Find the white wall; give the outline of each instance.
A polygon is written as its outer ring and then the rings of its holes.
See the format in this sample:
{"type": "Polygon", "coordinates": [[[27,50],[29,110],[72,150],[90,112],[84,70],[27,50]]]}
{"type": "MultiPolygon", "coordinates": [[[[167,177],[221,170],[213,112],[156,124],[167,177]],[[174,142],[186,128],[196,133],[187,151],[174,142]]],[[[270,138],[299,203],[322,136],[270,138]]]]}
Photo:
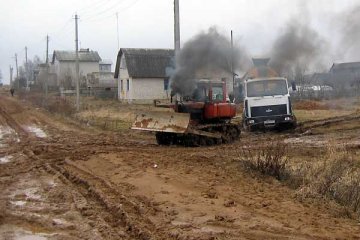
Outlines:
{"type": "Polygon", "coordinates": [[[164,79],[162,78],[135,78],[137,79],[132,79],[132,84],[130,85],[132,93],[131,95],[132,99],[137,100],[139,100],[166,99],[170,98],[170,89],[166,91],[164,89],[164,79]]]}
{"type": "MultiPolygon", "coordinates": [[[[127,80],[128,78],[131,86],[131,80],[129,76],[127,68],[120,68],[119,72],[118,81],[118,94],[119,100],[131,99],[130,94],[131,92],[129,91],[128,93],[126,83],[127,85],[127,80]],[[121,87],[121,80],[123,84],[122,86],[124,87],[121,87]]],[[[122,59],[124,57],[123,55],[122,59]]],[[[131,91],[131,88],[130,89],[131,91]]]]}
{"type": "MultiPolygon", "coordinates": [[[[120,67],[118,81],[118,92],[119,100],[126,100],[130,101],[135,100],[143,100],[166,99],[170,99],[170,83],[169,86],[169,90],[165,91],[164,88],[164,78],[133,78],[129,76],[128,70],[126,66],[120,63],[120,67]],[[129,80],[129,90],[127,90],[127,80],[129,80]],[[121,82],[122,80],[123,88],[121,88],[121,82]]],[[[121,61],[122,63],[124,60],[124,56],[123,54],[121,61]]]]}
{"type": "MultiPolygon", "coordinates": [[[[63,61],[59,62],[58,60],[55,60],[54,66],[54,70],[58,77],[58,84],[61,82],[66,75],[70,74],[72,78],[72,85],[75,86],[76,66],[76,65],[74,61],[63,61]]],[[[99,71],[99,63],[97,62],[79,62],[79,72],[80,76],[87,76],[88,73],[97,72],[99,71]]]]}

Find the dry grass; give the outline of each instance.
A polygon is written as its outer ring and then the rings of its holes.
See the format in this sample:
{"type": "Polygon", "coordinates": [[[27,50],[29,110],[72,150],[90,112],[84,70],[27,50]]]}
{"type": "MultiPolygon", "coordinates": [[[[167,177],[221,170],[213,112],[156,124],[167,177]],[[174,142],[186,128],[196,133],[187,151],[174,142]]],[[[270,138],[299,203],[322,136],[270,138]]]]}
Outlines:
{"type": "Polygon", "coordinates": [[[323,103],[323,102],[318,101],[302,100],[303,101],[298,101],[293,104],[293,108],[295,109],[308,110],[327,110],[331,109],[331,106],[328,105],[323,103]]]}
{"type": "Polygon", "coordinates": [[[360,159],[355,151],[337,147],[333,145],[328,147],[327,152],[316,161],[302,164],[296,169],[291,169],[289,177],[298,180],[301,175],[302,180],[297,192],[297,195],[300,199],[318,197],[334,200],[349,210],[359,215],[360,213],[360,159]]]}
{"type": "Polygon", "coordinates": [[[29,92],[20,91],[19,94],[19,98],[24,99],[30,102],[35,105],[35,106],[44,108],[49,111],[49,112],[58,114],[68,116],[72,115],[75,111],[75,107],[73,102],[66,99],[55,96],[49,95],[48,98],[45,98],[44,94],[40,92],[33,92],[29,93],[29,92]]]}
{"type": "Polygon", "coordinates": [[[349,115],[353,113],[353,111],[345,110],[299,110],[295,109],[294,111],[295,115],[297,118],[298,122],[314,121],[318,120],[322,120],[335,117],[344,116],[349,115]]]}
{"type": "Polygon", "coordinates": [[[239,159],[249,168],[257,171],[262,174],[272,176],[279,180],[284,180],[287,176],[287,164],[289,159],[286,153],[286,146],[282,143],[274,143],[260,149],[247,150],[241,148],[237,154],[239,159]]]}
{"type": "Polygon", "coordinates": [[[292,149],[280,142],[276,142],[260,149],[238,149],[236,160],[239,161],[248,169],[258,172],[263,175],[272,176],[279,180],[283,181],[289,186],[296,189],[296,195],[299,200],[323,199],[328,200],[333,200],[346,209],[345,213],[350,217],[353,214],[360,216],[360,159],[358,152],[334,145],[329,145],[323,154],[318,153],[318,158],[311,157],[308,161],[302,160],[296,163],[293,161],[294,156],[291,153],[292,149]]]}

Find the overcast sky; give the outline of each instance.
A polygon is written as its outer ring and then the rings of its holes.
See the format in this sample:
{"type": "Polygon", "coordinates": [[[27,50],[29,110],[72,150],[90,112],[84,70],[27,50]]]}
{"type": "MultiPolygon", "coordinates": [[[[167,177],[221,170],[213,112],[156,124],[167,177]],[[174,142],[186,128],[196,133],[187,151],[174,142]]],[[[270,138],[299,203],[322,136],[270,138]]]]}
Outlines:
{"type": "MultiPolygon", "coordinates": [[[[50,54],[54,50],[75,50],[74,34],[74,16],[76,11],[80,17],[79,26],[79,39],[81,48],[87,48],[98,51],[102,59],[111,59],[115,65],[118,48],[116,11],[119,17],[119,37],[120,47],[159,48],[173,48],[173,0],[35,0],[0,0],[0,68],[3,74],[3,83],[9,83],[9,65],[15,66],[14,56],[17,52],[19,65],[25,61],[25,46],[28,46],[28,58],[32,59],[36,54],[44,61],[46,46],[46,34],[50,36],[49,50],[50,54]]],[[[220,32],[230,35],[230,30],[234,30],[234,38],[236,42],[246,47],[251,56],[264,56],[270,49],[277,35],[285,25],[290,18],[300,18],[313,26],[316,31],[330,41],[330,47],[336,47],[335,43],[337,38],[334,32],[334,16],[359,4],[359,0],[224,0],[220,1],[212,0],[180,0],[180,12],[181,40],[182,44],[201,31],[205,31],[212,26],[217,26],[220,32]]],[[[331,67],[331,61],[352,61],[360,59],[352,59],[343,56],[328,60],[331,67]]]]}

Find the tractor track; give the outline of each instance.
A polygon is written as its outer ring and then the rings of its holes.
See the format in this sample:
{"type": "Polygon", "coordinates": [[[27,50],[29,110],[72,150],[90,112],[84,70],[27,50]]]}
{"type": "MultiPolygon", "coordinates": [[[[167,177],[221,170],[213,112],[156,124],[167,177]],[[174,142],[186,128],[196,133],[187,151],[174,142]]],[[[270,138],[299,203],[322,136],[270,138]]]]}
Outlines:
{"type": "Polygon", "coordinates": [[[65,159],[64,164],[46,164],[45,169],[50,173],[55,174],[59,174],[69,182],[76,188],[85,195],[88,200],[89,195],[96,200],[112,218],[107,218],[107,223],[113,232],[118,232],[119,227],[125,230],[119,234],[118,237],[124,237],[124,232],[129,239],[140,239],[144,240],[153,239],[171,239],[168,237],[163,237],[163,233],[148,219],[142,215],[144,204],[138,203],[122,194],[107,181],[78,166],[75,162],[74,162],[65,159]]]}
{"type": "MultiPolygon", "coordinates": [[[[171,239],[167,234],[149,220],[143,213],[151,212],[155,212],[151,207],[148,203],[142,203],[135,199],[131,199],[123,195],[108,182],[103,179],[80,167],[73,160],[80,160],[88,158],[91,154],[112,151],[119,148],[117,143],[110,138],[106,137],[86,135],[87,136],[75,135],[73,133],[65,134],[59,138],[38,139],[31,136],[23,128],[6,110],[0,103],[0,116],[5,119],[7,125],[13,129],[18,136],[20,141],[11,148],[11,152],[20,152],[25,160],[21,164],[21,168],[17,162],[7,164],[1,174],[0,177],[4,177],[9,176],[9,170],[13,174],[20,175],[30,173],[34,171],[55,176],[61,180],[66,187],[72,189],[73,200],[77,209],[82,215],[86,219],[91,223],[92,227],[97,229],[104,239],[171,239]]],[[[134,142],[125,145],[134,146],[134,142]]],[[[6,153],[10,153],[9,149],[6,153]]]]}
{"type": "MultiPolygon", "coordinates": [[[[147,209],[149,204],[139,202],[123,195],[108,182],[101,178],[80,167],[74,162],[63,156],[65,158],[55,158],[51,160],[48,156],[57,148],[65,148],[69,153],[75,152],[76,146],[71,148],[57,144],[56,148],[46,154],[46,157],[41,157],[36,154],[43,145],[51,147],[51,144],[47,143],[46,144],[39,142],[38,145],[27,146],[21,151],[28,160],[26,165],[20,169],[16,170],[16,174],[25,174],[34,170],[38,172],[44,171],[49,174],[57,177],[68,187],[73,190],[73,200],[77,209],[82,215],[86,219],[90,222],[94,228],[98,229],[104,239],[140,239],[144,240],[153,239],[172,239],[166,233],[157,227],[147,218],[141,213],[148,212],[154,212],[154,209],[147,209]],[[82,202],[86,201],[85,206],[82,202]]],[[[80,156],[84,156],[80,150],[80,156]]],[[[11,168],[16,168],[16,165],[11,168]]]]}
{"type": "Polygon", "coordinates": [[[8,125],[12,128],[23,138],[27,138],[28,137],[28,133],[22,128],[20,124],[19,125],[11,115],[7,113],[3,104],[3,98],[0,98],[0,114],[5,120],[8,125]]]}
{"type": "Polygon", "coordinates": [[[148,203],[140,202],[136,199],[132,199],[124,195],[109,182],[81,167],[73,161],[69,160],[70,155],[72,159],[85,159],[95,151],[100,152],[106,152],[114,148],[107,140],[97,138],[94,142],[100,142],[106,146],[100,150],[95,148],[96,144],[92,141],[82,142],[82,144],[70,146],[66,144],[53,143],[54,145],[48,142],[40,142],[30,147],[26,147],[23,152],[33,164],[21,172],[27,172],[33,169],[44,170],[48,173],[59,177],[63,183],[76,191],[74,199],[75,204],[82,215],[92,221],[93,227],[98,228],[104,239],[140,239],[144,240],[153,239],[172,239],[166,233],[157,227],[145,216],[141,213],[154,211],[148,203]],[[85,207],[81,204],[77,204],[78,200],[86,199],[87,203],[85,207]],[[61,157],[56,153],[57,149],[60,150],[61,157]],[[97,209],[96,213],[90,209],[97,209]],[[88,149],[94,149],[90,153],[88,149]],[[43,154],[37,155],[40,151],[43,154]],[[52,154],[55,157],[51,158],[52,154]]]}

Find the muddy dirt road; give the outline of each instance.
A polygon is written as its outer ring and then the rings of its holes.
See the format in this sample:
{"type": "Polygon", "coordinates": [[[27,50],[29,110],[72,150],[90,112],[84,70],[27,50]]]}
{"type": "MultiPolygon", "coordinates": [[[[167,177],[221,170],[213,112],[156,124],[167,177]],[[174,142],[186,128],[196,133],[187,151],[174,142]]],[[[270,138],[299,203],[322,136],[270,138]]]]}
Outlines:
{"type": "MultiPolygon", "coordinates": [[[[249,134],[233,144],[211,147],[194,148],[172,147],[162,147],[155,144],[153,135],[126,131],[119,133],[109,133],[78,124],[69,120],[53,116],[16,99],[0,96],[0,239],[360,239],[360,224],[356,220],[338,216],[336,208],[321,201],[301,202],[294,196],[294,191],[271,177],[262,177],[246,170],[236,158],[238,148],[249,148],[279,139],[303,148],[313,148],[314,144],[307,135],[281,134],[249,134]]],[[[360,131],[352,129],[351,142],[356,145],[360,131]]],[[[344,141],[343,137],[334,141],[344,141]]]]}

